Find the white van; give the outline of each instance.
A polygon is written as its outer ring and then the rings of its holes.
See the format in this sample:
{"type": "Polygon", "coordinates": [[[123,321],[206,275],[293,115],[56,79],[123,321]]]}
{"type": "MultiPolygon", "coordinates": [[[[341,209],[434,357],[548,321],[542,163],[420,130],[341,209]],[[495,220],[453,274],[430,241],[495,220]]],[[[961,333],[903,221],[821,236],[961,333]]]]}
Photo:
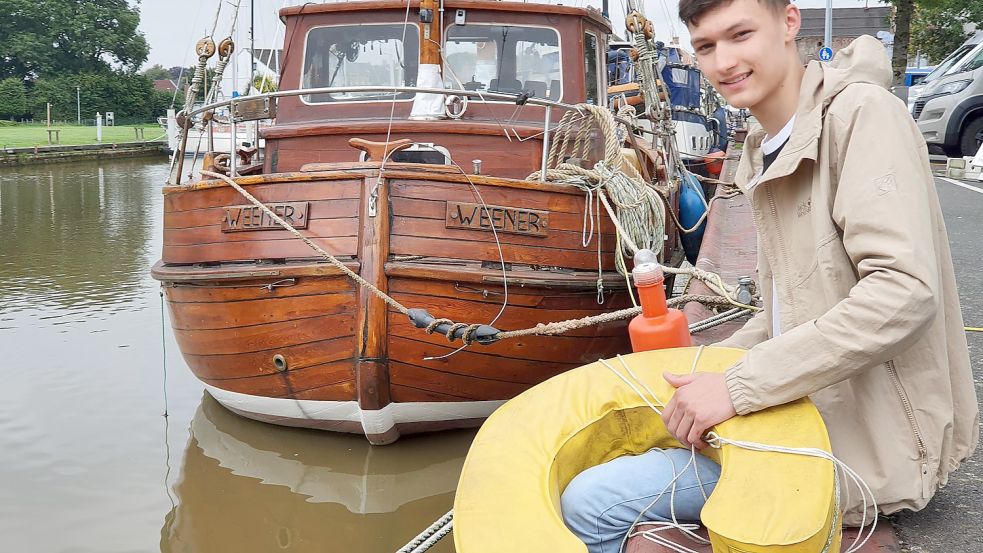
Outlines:
{"type": "Polygon", "coordinates": [[[960,63],[972,52],[983,43],[983,31],[976,31],[974,35],[947,56],[922,79],[917,83],[909,86],[907,94],[907,101],[909,112],[913,112],[914,103],[925,87],[945,75],[956,65],[960,63]]]}
{"type": "Polygon", "coordinates": [[[983,142],[983,44],[979,44],[954,64],[938,78],[925,85],[913,104],[912,114],[929,148],[940,148],[949,156],[974,156],[983,142]]]}

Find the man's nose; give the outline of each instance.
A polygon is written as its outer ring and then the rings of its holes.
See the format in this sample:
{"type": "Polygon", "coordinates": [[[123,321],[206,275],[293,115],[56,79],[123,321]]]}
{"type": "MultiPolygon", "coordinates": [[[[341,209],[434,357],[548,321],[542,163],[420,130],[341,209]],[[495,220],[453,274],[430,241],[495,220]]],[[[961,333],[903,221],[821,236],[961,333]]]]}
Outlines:
{"type": "Polygon", "coordinates": [[[736,67],[738,63],[738,58],[735,49],[726,44],[718,43],[715,49],[714,55],[715,68],[720,76],[730,76],[733,71],[736,67]]]}

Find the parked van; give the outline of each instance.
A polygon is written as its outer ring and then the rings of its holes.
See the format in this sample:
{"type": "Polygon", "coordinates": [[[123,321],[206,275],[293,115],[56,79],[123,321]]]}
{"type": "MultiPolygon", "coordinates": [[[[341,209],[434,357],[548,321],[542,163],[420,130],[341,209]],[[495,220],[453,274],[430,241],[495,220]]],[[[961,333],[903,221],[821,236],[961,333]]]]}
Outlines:
{"type": "Polygon", "coordinates": [[[983,31],[977,31],[959,47],[947,56],[933,69],[923,78],[917,81],[909,83],[907,73],[905,84],[909,87],[907,95],[909,112],[913,112],[914,103],[925,87],[948,73],[954,66],[959,64],[977,48],[983,41],[983,31]]]}
{"type": "Polygon", "coordinates": [[[979,44],[942,75],[925,86],[914,103],[912,113],[927,144],[931,147],[941,148],[948,156],[973,156],[978,151],[983,138],[983,44],[979,44]]]}

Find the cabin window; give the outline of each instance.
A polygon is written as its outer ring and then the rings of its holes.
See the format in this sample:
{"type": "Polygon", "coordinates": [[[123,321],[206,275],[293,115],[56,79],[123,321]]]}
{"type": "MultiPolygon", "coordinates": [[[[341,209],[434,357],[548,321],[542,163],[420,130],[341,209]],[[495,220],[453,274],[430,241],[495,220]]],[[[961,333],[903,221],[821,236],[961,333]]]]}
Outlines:
{"type": "Polygon", "coordinates": [[[530,92],[535,97],[557,99],[561,97],[561,72],[559,34],[553,28],[500,25],[467,24],[450,26],[447,30],[443,49],[445,65],[444,75],[446,87],[471,90],[510,93],[530,92]]]}
{"type": "MultiPolygon", "coordinates": [[[[317,27],[310,30],[307,36],[301,86],[305,88],[371,86],[415,86],[416,82],[419,54],[419,28],[414,24],[364,24],[317,27]]],[[[344,92],[304,95],[304,101],[310,103],[322,103],[350,100],[391,100],[394,95],[381,92],[344,92]]],[[[413,93],[398,94],[397,99],[412,99],[413,93]]]]}
{"type": "Polygon", "coordinates": [[[599,46],[599,42],[597,36],[591,33],[585,33],[584,43],[585,63],[585,68],[586,102],[596,105],[603,105],[599,100],[600,97],[599,92],[602,88],[602,79],[600,75],[600,68],[599,57],[600,53],[599,46]]]}
{"type": "MultiPolygon", "coordinates": [[[[407,149],[400,150],[391,154],[388,161],[400,163],[412,163],[442,165],[449,165],[453,164],[449,151],[444,147],[430,143],[415,143],[407,149]]],[[[362,151],[359,157],[359,162],[374,161],[380,160],[370,160],[367,153],[362,151]]]]}

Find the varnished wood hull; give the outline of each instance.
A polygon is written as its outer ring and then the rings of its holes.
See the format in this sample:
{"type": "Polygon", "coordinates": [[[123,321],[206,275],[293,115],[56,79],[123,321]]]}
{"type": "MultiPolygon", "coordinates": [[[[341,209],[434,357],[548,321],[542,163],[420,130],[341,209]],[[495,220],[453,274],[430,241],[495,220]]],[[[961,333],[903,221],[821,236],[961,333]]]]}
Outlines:
{"type": "MultiPolygon", "coordinates": [[[[223,405],[245,416],[278,424],[366,434],[373,443],[388,443],[402,434],[477,425],[505,400],[564,370],[630,350],[624,322],[595,326],[554,337],[527,337],[456,351],[460,344],[415,328],[408,319],[315,254],[307,245],[282,229],[222,232],[225,207],[247,204],[235,190],[217,180],[165,188],[164,252],[152,274],[163,282],[174,332],[189,367],[223,405]]],[[[614,272],[614,229],[606,219],[587,246],[583,246],[584,196],[571,187],[484,177],[470,178],[435,166],[388,166],[380,185],[376,166],[356,165],[336,170],[239,178],[245,188],[266,204],[308,203],[306,236],[403,305],[428,309],[433,315],[463,322],[490,323],[503,331],[598,314],[630,306],[624,279],[614,272]],[[499,232],[468,228],[449,228],[446,207],[454,202],[479,203],[483,204],[549,212],[547,236],[499,232]],[[598,303],[598,238],[604,288],[603,300],[598,303]],[[495,321],[507,296],[500,259],[505,258],[508,305],[495,321]],[[378,194],[376,215],[369,215],[372,190],[378,194]]]]}

